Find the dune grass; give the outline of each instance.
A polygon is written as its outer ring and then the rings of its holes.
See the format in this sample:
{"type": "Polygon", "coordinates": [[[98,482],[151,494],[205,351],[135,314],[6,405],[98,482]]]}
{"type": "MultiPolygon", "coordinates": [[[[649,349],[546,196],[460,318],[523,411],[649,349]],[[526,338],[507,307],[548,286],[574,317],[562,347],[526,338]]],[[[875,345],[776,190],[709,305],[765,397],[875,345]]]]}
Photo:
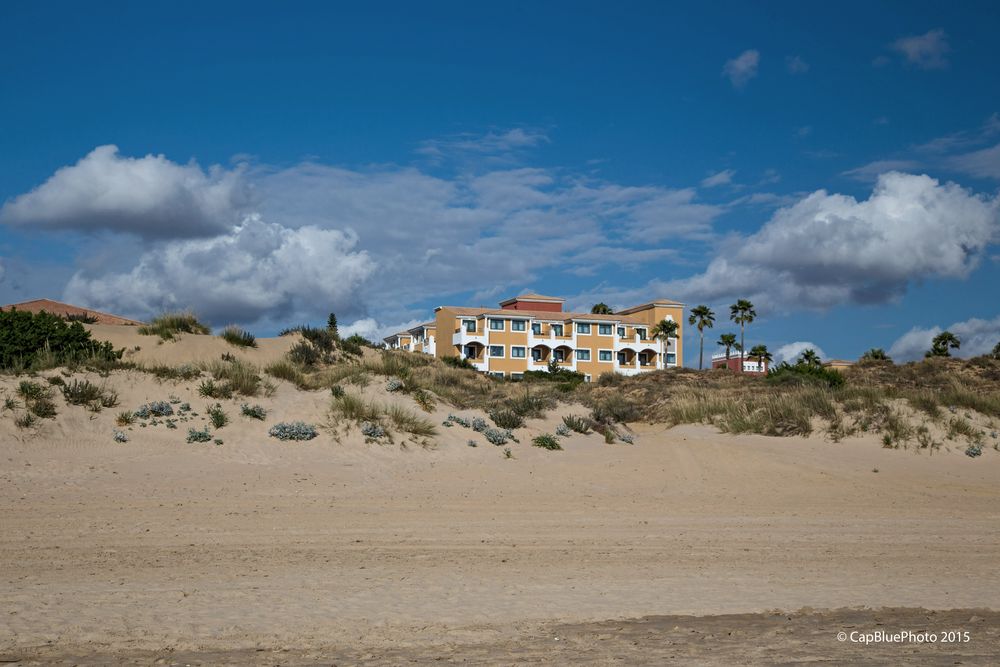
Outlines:
{"type": "Polygon", "coordinates": [[[347,421],[358,425],[365,423],[377,424],[419,437],[432,437],[438,433],[434,424],[425,418],[402,406],[395,404],[385,405],[376,401],[370,401],[350,392],[344,392],[334,398],[331,404],[331,415],[335,421],[347,421]]]}
{"type": "Polygon", "coordinates": [[[153,318],[149,324],[138,327],[137,332],[141,335],[156,335],[165,340],[173,339],[176,334],[183,333],[206,335],[211,333],[210,328],[201,323],[193,313],[189,312],[168,312],[153,318]]]}
{"type": "Polygon", "coordinates": [[[221,331],[220,337],[230,344],[238,347],[247,348],[257,348],[257,342],[253,334],[234,325],[229,325],[221,331]]]}
{"type": "Polygon", "coordinates": [[[237,359],[230,360],[216,360],[199,364],[199,368],[212,376],[211,384],[202,383],[203,395],[215,398],[226,398],[226,387],[229,395],[237,394],[249,397],[257,396],[261,393],[268,394],[273,393],[274,386],[262,379],[258,368],[254,365],[237,359]],[[214,392],[212,388],[218,388],[218,393],[214,392]]]}

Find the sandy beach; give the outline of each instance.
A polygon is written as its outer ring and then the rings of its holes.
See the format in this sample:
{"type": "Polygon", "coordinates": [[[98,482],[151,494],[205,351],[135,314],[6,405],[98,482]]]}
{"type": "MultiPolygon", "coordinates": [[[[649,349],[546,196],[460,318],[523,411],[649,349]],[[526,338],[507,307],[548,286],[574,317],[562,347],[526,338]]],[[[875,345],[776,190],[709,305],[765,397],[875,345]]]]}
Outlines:
{"type": "MultiPolygon", "coordinates": [[[[821,656],[895,659],[907,655],[980,665],[998,650],[996,564],[1000,555],[1000,459],[991,452],[972,460],[957,447],[930,453],[882,449],[873,437],[844,440],[724,435],[707,426],[636,425],[636,444],[607,445],[599,435],[572,435],[559,453],[515,443],[510,460],[494,445],[467,446],[467,429],[442,429],[434,447],[367,444],[325,432],[310,442],[280,442],[266,436],[267,424],[238,417],[220,433],[225,444],[186,444],[176,430],[134,429],[130,443],[115,443],[109,436],[114,415],[67,406],[30,436],[3,422],[0,557],[0,658],[27,662],[167,664],[394,664],[410,661],[656,663],[673,660],[728,664],[821,656]],[[947,646],[860,646],[835,640],[836,632],[849,625],[859,630],[969,630],[971,641],[947,646]]],[[[130,371],[112,377],[129,406],[170,393],[201,406],[189,385],[158,382],[147,374],[130,371]]],[[[322,414],[330,396],[281,384],[266,404],[276,420],[322,414]]],[[[552,429],[562,410],[528,424],[526,434],[552,429]]]]}

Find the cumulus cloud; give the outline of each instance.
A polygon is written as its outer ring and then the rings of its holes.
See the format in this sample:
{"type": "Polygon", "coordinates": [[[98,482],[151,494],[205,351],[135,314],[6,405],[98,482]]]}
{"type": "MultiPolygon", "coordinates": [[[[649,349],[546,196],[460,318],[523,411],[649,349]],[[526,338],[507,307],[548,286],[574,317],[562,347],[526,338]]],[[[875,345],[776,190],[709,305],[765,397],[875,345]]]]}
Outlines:
{"type": "Polygon", "coordinates": [[[805,341],[796,341],[782,346],[773,352],[774,362],[779,363],[784,362],[795,363],[802,352],[808,349],[813,349],[822,360],[826,360],[826,353],[817,345],[811,342],[805,341]]]}
{"type": "Polygon", "coordinates": [[[710,175],[701,181],[701,186],[705,188],[710,188],[730,184],[735,173],[735,170],[730,169],[726,169],[710,175]]]}
{"type": "Polygon", "coordinates": [[[109,272],[94,276],[81,272],[72,277],[65,290],[65,300],[98,308],[146,317],[163,310],[191,308],[214,324],[282,319],[286,321],[315,315],[317,310],[339,312],[348,317],[358,314],[358,296],[376,266],[367,253],[355,249],[358,238],[352,233],[309,226],[291,229],[250,216],[228,234],[208,239],[189,239],[168,241],[142,254],[132,270],[109,272]]]}
{"type": "Polygon", "coordinates": [[[890,45],[891,49],[899,54],[909,63],[923,69],[941,69],[947,67],[948,63],[945,55],[951,50],[947,40],[947,34],[941,29],[933,29],[924,34],[903,37],[896,40],[890,45]]]}
{"type": "Polygon", "coordinates": [[[824,308],[850,303],[874,304],[887,302],[902,296],[910,282],[930,278],[966,278],[986,254],[987,247],[998,239],[998,199],[975,195],[953,183],[943,184],[933,178],[893,172],[880,177],[869,199],[861,201],[822,190],[810,194],[792,206],[778,210],[758,232],[746,237],[734,237],[724,244],[705,272],[687,279],[672,281],[656,286],[665,294],[674,294],[683,299],[705,301],[745,296],[775,309],[824,308]]]}
{"type": "MultiPolygon", "coordinates": [[[[1000,316],[987,320],[975,318],[950,324],[947,329],[958,337],[961,343],[959,350],[952,350],[952,355],[966,358],[989,353],[1000,340],[1000,316]]],[[[898,361],[907,361],[922,358],[926,351],[930,349],[932,338],[944,330],[938,326],[926,328],[915,327],[895,341],[889,349],[889,355],[898,361]]]]}
{"type": "Polygon", "coordinates": [[[99,146],[75,164],[59,169],[42,185],[5,203],[0,212],[0,223],[44,229],[67,229],[124,232],[150,238],[169,238],[207,236],[224,232],[238,223],[248,209],[250,197],[240,169],[228,170],[215,166],[206,171],[194,163],[183,165],[172,162],[162,155],[150,155],[140,158],[121,157],[115,145],[99,146]]]}
{"type": "Polygon", "coordinates": [[[757,76],[760,59],[760,55],[758,51],[754,49],[750,49],[743,52],[735,58],[728,60],[723,67],[723,75],[728,77],[734,88],[741,89],[753,78],[757,76]]]}

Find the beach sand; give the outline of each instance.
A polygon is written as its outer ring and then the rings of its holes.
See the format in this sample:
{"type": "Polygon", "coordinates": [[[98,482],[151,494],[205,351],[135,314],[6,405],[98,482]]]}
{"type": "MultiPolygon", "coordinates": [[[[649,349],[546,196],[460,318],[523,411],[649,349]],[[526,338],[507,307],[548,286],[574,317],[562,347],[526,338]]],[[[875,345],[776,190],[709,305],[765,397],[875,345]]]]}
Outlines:
{"type": "MultiPolygon", "coordinates": [[[[397,664],[411,662],[641,664],[741,664],[811,660],[988,664],[1000,650],[997,609],[1000,605],[1000,456],[991,450],[972,460],[957,446],[930,454],[883,449],[872,437],[831,443],[819,437],[728,436],[706,426],[637,425],[635,445],[606,445],[598,434],[568,436],[560,453],[531,448],[527,435],[552,429],[565,407],[529,424],[509,460],[493,445],[466,446],[472,430],[443,427],[434,447],[366,444],[355,434],[338,440],[326,430],[309,442],[278,442],[265,433],[274,420],[317,419],[329,403],[328,392],[302,393],[280,382],[265,423],[238,416],[238,400],[223,401],[234,422],[217,432],[225,444],[186,444],[183,430],[133,429],[125,445],[111,440],[115,408],[96,415],[58,401],[60,414],[30,434],[13,428],[9,415],[0,419],[0,659],[71,664],[397,664]],[[835,640],[838,630],[969,630],[970,642],[866,646],[835,640]]],[[[191,385],[160,383],[144,373],[113,374],[125,408],[172,394],[203,408],[191,385]]]]}

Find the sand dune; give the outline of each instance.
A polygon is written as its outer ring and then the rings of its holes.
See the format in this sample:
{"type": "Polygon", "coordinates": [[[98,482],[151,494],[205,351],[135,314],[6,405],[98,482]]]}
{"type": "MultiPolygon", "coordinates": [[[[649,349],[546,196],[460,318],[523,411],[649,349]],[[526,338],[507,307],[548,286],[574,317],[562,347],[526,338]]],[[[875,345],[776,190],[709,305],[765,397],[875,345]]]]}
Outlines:
{"type": "MultiPolygon", "coordinates": [[[[928,454],[884,449],[873,439],[776,438],[722,435],[705,426],[636,425],[636,444],[606,445],[599,435],[566,437],[562,453],[530,447],[530,435],[551,430],[567,406],[528,424],[507,460],[498,446],[468,447],[471,430],[443,428],[433,447],[366,444],[357,433],[335,436],[325,429],[311,442],[280,442],[266,435],[274,421],[298,419],[321,423],[329,402],[329,392],[302,392],[280,382],[273,397],[254,399],[270,411],[266,423],[238,416],[239,399],[222,401],[233,422],[217,432],[224,445],[184,443],[185,428],[133,427],[125,444],[113,442],[115,408],[96,414],[58,400],[59,416],[30,431],[16,430],[8,414],[0,420],[3,462],[0,478],[0,654],[46,661],[149,661],[174,655],[182,663],[307,664],[335,655],[346,663],[446,659],[488,662],[603,662],[622,654],[629,631],[606,621],[649,616],[739,614],[783,610],[876,607],[997,609],[1000,603],[995,571],[1000,551],[1000,456],[991,450],[972,460],[957,448],[928,454]],[[557,627],[574,636],[579,654],[546,652],[539,643],[557,627]]],[[[161,382],[131,370],[90,379],[116,387],[126,408],[173,396],[194,406],[199,426],[208,400],[198,397],[193,383],[161,382]]],[[[231,348],[209,336],[158,345],[143,336],[141,358],[150,363],[212,358],[231,348]]],[[[753,660],[755,646],[791,642],[764,613],[745,625],[742,644],[728,640],[727,660],[753,660]]],[[[997,647],[996,633],[966,622],[980,643],[957,649],[972,663],[984,646],[997,647]]],[[[666,626],[644,639],[650,664],[669,660],[657,638],[672,633],[666,626]]],[[[260,363],[282,352],[280,339],[244,354],[260,363]]],[[[810,655],[859,655],[831,640],[810,655]]],[[[711,663],[711,642],[676,655],[711,663]]],[[[819,643],[821,635],[807,613],[795,621],[819,643]]],[[[373,382],[365,395],[400,402],[373,382]]],[[[449,412],[474,413],[440,407],[431,418],[439,423],[449,412]]],[[[703,618],[691,627],[717,629],[719,622],[703,618]]],[[[831,630],[844,620],[834,614],[823,621],[831,630]]],[[[901,611],[889,625],[913,622],[901,611]]]]}

